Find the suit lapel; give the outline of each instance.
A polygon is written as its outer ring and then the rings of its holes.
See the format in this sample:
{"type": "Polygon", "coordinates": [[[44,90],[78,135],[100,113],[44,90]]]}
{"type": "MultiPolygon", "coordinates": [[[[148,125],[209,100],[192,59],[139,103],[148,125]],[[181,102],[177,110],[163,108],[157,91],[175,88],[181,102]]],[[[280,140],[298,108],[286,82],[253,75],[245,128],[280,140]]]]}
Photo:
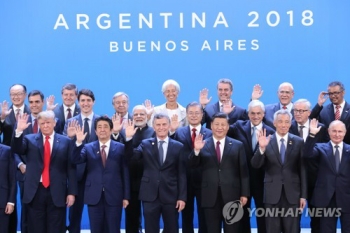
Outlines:
{"type": "Polygon", "coordinates": [[[350,169],[347,167],[345,166],[349,163],[350,155],[350,150],[349,146],[347,146],[344,142],[343,144],[342,156],[341,161],[339,167],[339,173],[344,169],[350,169]]]}
{"type": "Polygon", "coordinates": [[[290,134],[288,134],[288,139],[286,143],[286,148],[285,159],[284,164],[286,164],[289,160],[289,159],[292,155],[291,156],[294,147],[293,138],[294,137],[290,134]]]}
{"type": "Polygon", "coordinates": [[[155,138],[152,138],[151,144],[152,146],[151,151],[152,149],[152,153],[151,153],[153,157],[154,162],[159,166],[157,167],[160,167],[159,154],[157,140],[156,136],[155,138]]]}
{"type": "Polygon", "coordinates": [[[192,143],[192,132],[190,130],[190,126],[187,126],[183,132],[184,135],[183,135],[186,140],[187,144],[188,144],[189,148],[193,148],[192,143]]]}
{"type": "Polygon", "coordinates": [[[225,144],[221,160],[221,164],[225,159],[226,161],[227,157],[231,154],[232,144],[232,140],[231,140],[226,137],[225,140],[225,144]]]}
{"type": "Polygon", "coordinates": [[[95,123],[96,116],[94,113],[92,120],[90,129],[90,133],[89,142],[95,141],[97,138],[95,130],[94,122],[95,123]]]}
{"type": "Polygon", "coordinates": [[[75,103],[75,107],[73,116],[76,116],[80,114],[80,109],[78,105],[76,104],[75,103]]]}
{"type": "Polygon", "coordinates": [[[56,132],[54,135],[54,136],[52,148],[51,155],[51,160],[55,157],[56,153],[59,149],[60,139],[58,135],[57,134],[56,132]]]}
{"type": "MultiPolygon", "coordinates": [[[[250,150],[253,151],[252,146],[252,136],[251,121],[249,120],[247,121],[246,122],[246,123],[243,128],[244,132],[245,132],[244,135],[245,136],[248,143],[250,146],[248,147],[252,149],[250,150]]],[[[254,152],[255,150],[258,145],[259,144],[257,144],[254,149],[254,152]]],[[[250,155],[250,152],[249,151],[245,152],[248,154],[249,153],[250,155]]]]}
{"type": "Polygon", "coordinates": [[[346,122],[348,119],[350,110],[350,106],[346,101],[344,107],[344,108],[342,112],[342,114],[340,120],[344,122],[346,122]]]}
{"type": "Polygon", "coordinates": [[[276,134],[275,134],[271,136],[270,142],[273,152],[273,154],[275,154],[277,158],[277,159],[282,166],[281,156],[280,158],[280,156],[278,144],[276,134]]]}
{"type": "Polygon", "coordinates": [[[216,154],[216,149],[214,143],[213,137],[211,137],[206,141],[205,146],[209,152],[210,157],[212,158],[217,165],[219,165],[216,154]]]}
{"type": "Polygon", "coordinates": [[[328,142],[325,148],[325,150],[326,156],[334,173],[337,173],[336,170],[335,164],[335,160],[334,156],[333,149],[331,142],[328,142]]]}
{"type": "Polygon", "coordinates": [[[43,161],[44,148],[43,143],[43,138],[42,134],[36,134],[35,137],[36,143],[39,153],[41,160],[43,161]]]}
{"type": "Polygon", "coordinates": [[[333,104],[332,103],[327,106],[328,110],[328,111],[330,114],[329,113],[330,121],[331,122],[335,120],[335,116],[333,104]]]}

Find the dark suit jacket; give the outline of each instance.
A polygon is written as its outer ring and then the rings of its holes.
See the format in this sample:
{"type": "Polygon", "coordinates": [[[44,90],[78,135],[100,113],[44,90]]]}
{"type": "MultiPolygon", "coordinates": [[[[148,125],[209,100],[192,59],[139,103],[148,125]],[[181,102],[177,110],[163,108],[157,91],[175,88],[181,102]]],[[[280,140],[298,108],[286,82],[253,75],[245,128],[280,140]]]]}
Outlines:
{"type": "Polygon", "coordinates": [[[302,153],[304,142],[301,138],[292,134],[288,134],[288,138],[284,164],[282,164],[279,152],[278,141],[277,143],[276,134],[272,134],[270,141],[266,148],[264,154],[261,154],[259,148],[255,153],[251,161],[252,167],[259,168],[265,166],[264,193],[264,203],[269,204],[277,204],[281,197],[282,191],[282,187],[284,186],[286,197],[290,204],[299,204],[300,198],[307,198],[307,180],[305,166],[302,156],[302,153]]]}
{"type": "MultiPolygon", "coordinates": [[[[4,122],[1,122],[0,120],[0,133],[4,134],[3,135],[3,140],[2,144],[4,144],[8,146],[11,146],[11,142],[15,124],[16,124],[16,119],[13,104],[10,108],[12,109],[11,113],[7,116],[4,122]]],[[[24,113],[30,114],[30,110],[28,106],[26,105],[24,105],[24,113]]]]}
{"type": "MultiPolygon", "coordinates": [[[[275,130],[275,127],[273,123],[274,119],[273,120],[274,114],[274,113],[280,110],[280,103],[274,103],[276,104],[271,104],[265,105],[265,113],[264,120],[263,120],[265,124],[269,126],[273,129],[275,130]]],[[[291,113],[293,116],[293,111],[291,113]]]]}
{"type": "MultiPolygon", "coordinates": [[[[70,160],[73,149],[72,141],[66,137],[55,133],[52,147],[50,165],[50,187],[53,203],[58,207],[64,207],[66,204],[66,195],[77,195],[77,189],[75,166],[71,164],[70,160]]],[[[27,157],[26,179],[24,181],[24,190],[23,203],[30,203],[33,199],[37,191],[39,184],[42,171],[44,166],[43,161],[44,153],[43,136],[40,132],[36,134],[30,134],[25,136],[15,137],[13,139],[13,143],[12,150],[16,153],[23,155],[27,157]]]]}
{"type": "MultiPolygon", "coordinates": [[[[320,123],[318,123],[318,127],[322,126],[321,127],[320,131],[316,136],[317,142],[328,142],[330,140],[329,137],[327,130],[327,129],[324,124],[320,123]]],[[[294,135],[299,136],[299,132],[298,123],[294,120],[292,120],[291,126],[289,130],[289,133],[294,134],[294,135]]]]}
{"type": "MultiPolygon", "coordinates": [[[[219,102],[214,103],[216,104],[207,105],[204,110],[204,116],[203,114],[202,124],[206,123],[206,128],[211,129],[211,122],[212,116],[216,113],[220,112],[220,109],[219,102]]],[[[229,123],[230,125],[234,123],[238,120],[248,120],[248,116],[246,110],[238,106],[235,106],[234,110],[229,114],[228,113],[229,123]]],[[[234,105],[235,104],[231,105],[234,106],[234,105]]]]}
{"type": "MultiPolygon", "coordinates": [[[[244,121],[240,120],[230,126],[227,136],[228,136],[242,142],[244,146],[245,153],[247,158],[247,162],[249,170],[249,174],[251,187],[262,189],[263,189],[264,169],[260,168],[257,169],[252,167],[250,162],[255,152],[258,148],[258,143],[254,150],[252,148],[252,139],[251,122],[250,120],[244,121]]],[[[263,123],[263,129],[267,129],[266,130],[267,135],[271,135],[276,132],[270,127],[263,123]]],[[[251,189],[251,193],[255,192],[251,189]]]]}
{"type": "Polygon", "coordinates": [[[0,209],[4,209],[6,206],[8,202],[15,203],[16,203],[16,190],[15,170],[15,166],[13,161],[13,157],[11,152],[11,148],[7,146],[3,145],[0,144],[0,209]]]}
{"type": "Polygon", "coordinates": [[[84,199],[84,203],[90,205],[95,205],[100,201],[103,191],[104,191],[105,198],[108,205],[115,206],[122,206],[123,199],[130,199],[130,190],[129,173],[125,156],[124,145],[120,143],[112,141],[111,142],[107,158],[105,168],[103,165],[100,153],[100,146],[99,141],[94,141],[94,142],[78,146],[80,147],[75,146],[72,161],[74,164],[81,163],[86,163],[87,176],[85,186],[84,199]]]}
{"type": "MultiPolygon", "coordinates": [[[[186,127],[181,127],[177,129],[174,135],[172,135],[172,138],[182,143],[184,146],[183,160],[184,160],[186,164],[187,178],[188,185],[191,185],[192,187],[199,188],[201,187],[201,176],[200,169],[198,168],[193,168],[190,164],[188,159],[190,154],[193,150],[192,143],[192,137],[191,139],[192,132],[190,132],[190,126],[184,126],[186,127]]],[[[212,134],[211,130],[201,127],[200,133],[203,135],[204,140],[212,136],[212,134]]]]}
{"type": "Polygon", "coordinates": [[[218,189],[220,186],[223,201],[226,202],[239,200],[240,196],[250,197],[249,178],[249,173],[243,143],[231,138],[226,137],[224,150],[220,164],[217,160],[213,137],[209,137],[200,152],[198,156],[195,156],[194,151],[190,154],[190,159],[193,166],[198,166],[201,168],[202,176],[201,188],[202,196],[202,207],[213,207],[217,199],[218,189]]]}
{"type": "MultiPolygon", "coordinates": [[[[310,119],[314,118],[318,119],[320,123],[322,123],[328,128],[330,123],[335,120],[335,116],[333,104],[331,104],[333,103],[329,104],[324,107],[317,104],[316,104],[312,110],[310,117],[310,119]]],[[[343,141],[348,144],[350,144],[350,104],[346,102],[345,103],[344,108],[341,115],[340,120],[345,124],[347,131],[343,141]]]]}
{"type": "Polygon", "coordinates": [[[343,148],[341,161],[338,172],[336,172],[334,155],[332,146],[331,142],[325,143],[316,143],[316,138],[308,137],[305,144],[304,153],[305,158],[319,158],[319,171],[317,175],[317,179],[314,191],[311,202],[314,206],[322,208],[328,207],[328,206],[334,194],[335,195],[337,207],[342,208],[341,212],[350,213],[350,145],[344,143],[343,148]]]}
{"type": "MultiPolygon", "coordinates": [[[[65,121],[64,108],[62,103],[60,106],[55,108],[54,111],[56,118],[58,118],[60,123],[60,132],[55,132],[62,134],[65,127],[65,121]]],[[[72,110],[72,117],[77,116],[79,113],[80,115],[80,107],[76,104],[75,103],[75,108],[73,112],[72,110]]]]}
{"type": "MultiPolygon", "coordinates": [[[[185,164],[181,158],[183,157],[183,145],[180,143],[170,138],[165,161],[161,166],[159,160],[158,147],[156,138],[150,138],[142,141],[138,148],[134,150],[132,159],[143,159],[144,170],[141,182],[139,199],[143,201],[152,202],[158,198],[164,204],[174,204],[175,206],[177,200],[187,201],[187,188],[185,164]]],[[[130,146],[130,140],[127,144],[130,146]]]]}

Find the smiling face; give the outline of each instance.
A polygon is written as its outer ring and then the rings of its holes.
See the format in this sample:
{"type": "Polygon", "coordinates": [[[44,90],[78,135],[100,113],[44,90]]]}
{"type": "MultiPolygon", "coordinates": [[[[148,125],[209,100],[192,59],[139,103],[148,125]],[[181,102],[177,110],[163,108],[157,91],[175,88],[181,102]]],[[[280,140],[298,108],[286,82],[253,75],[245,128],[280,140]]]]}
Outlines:
{"type": "Polygon", "coordinates": [[[92,112],[92,110],[94,103],[93,99],[89,96],[83,94],[81,95],[80,96],[79,101],[79,105],[81,109],[81,112],[86,116],[90,115],[92,112]]]}
{"type": "Polygon", "coordinates": [[[177,102],[177,98],[179,93],[178,92],[175,86],[171,84],[169,85],[168,85],[163,93],[165,97],[167,102],[177,102]]]}
{"type": "Polygon", "coordinates": [[[112,130],[108,122],[104,120],[101,120],[97,122],[96,129],[95,131],[99,141],[103,142],[103,143],[108,141],[110,139],[112,132],[112,130]]]}
{"type": "Polygon", "coordinates": [[[62,93],[62,98],[64,105],[68,106],[66,107],[70,107],[76,102],[77,96],[76,92],[77,91],[73,90],[64,89],[62,93]]]}
{"type": "Polygon", "coordinates": [[[342,142],[344,138],[346,133],[346,129],[344,123],[340,121],[333,121],[330,125],[328,131],[330,138],[333,143],[338,144],[342,142]]]}
{"type": "Polygon", "coordinates": [[[198,126],[201,122],[203,115],[203,111],[201,107],[202,106],[189,106],[187,110],[187,119],[190,125],[194,127],[198,126]]]}
{"type": "Polygon", "coordinates": [[[153,127],[155,131],[156,135],[159,139],[165,139],[168,135],[168,134],[170,127],[170,123],[168,119],[164,117],[165,118],[155,119],[154,119],[153,123],[153,127]]]}
{"type": "Polygon", "coordinates": [[[28,100],[29,102],[29,107],[32,115],[36,116],[43,110],[44,102],[41,98],[41,96],[39,95],[32,95],[34,96],[29,96],[28,100]]]}
{"type": "Polygon", "coordinates": [[[249,119],[254,126],[255,126],[259,125],[262,121],[264,117],[264,113],[261,107],[259,106],[254,106],[256,107],[251,107],[249,110],[248,115],[249,119]]]}
{"type": "Polygon", "coordinates": [[[219,140],[223,139],[226,135],[228,131],[229,127],[229,125],[227,119],[223,118],[215,118],[211,124],[211,128],[213,136],[218,140],[219,140]]]}
{"type": "Polygon", "coordinates": [[[146,126],[147,122],[147,114],[145,110],[143,109],[135,109],[133,112],[133,121],[135,126],[138,127],[142,127],[146,126]]]}
{"type": "Polygon", "coordinates": [[[305,103],[295,103],[293,107],[294,117],[295,121],[301,125],[304,125],[309,118],[311,111],[310,111],[305,103]]]}
{"type": "Polygon", "coordinates": [[[217,89],[219,101],[224,103],[226,101],[230,99],[233,91],[231,88],[230,84],[226,83],[218,83],[217,89]]]}
{"type": "Polygon", "coordinates": [[[129,102],[128,104],[128,99],[125,95],[121,95],[117,97],[113,100],[113,105],[116,112],[122,116],[123,116],[128,112],[129,102]]]}
{"type": "Polygon", "coordinates": [[[276,117],[275,121],[274,119],[274,125],[276,129],[276,132],[282,137],[287,134],[291,125],[291,120],[289,116],[290,115],[284,114],[279,114],[276,117]]]}
{"type": "Polygon", "coordinates": [[[328,92],[330,101],[335,105],[337,105],[341,104],[344,100],[345,91],[341,89],[342,88],[338,85],[334,86],[332,86],[328,87],[328,92]]]}
{"type": "Polygon", "coordinates": [[[26,94],[24,89],[23,86],[19,85],[14,85],[10,90],[10,95],[11,101],[14,106],[19,107],[23,106],[26,96],[25,96],[26,94]]]}
{"type": "Polygon", "coordinates": [[[287,85],[283,85],[282,87],[281,85],[277,93],[278,95],[279,100],[282,105],[289,105],[287,104],[291,103],[292,99],[294,96],[294,92],[291,86],[287,85]]]}

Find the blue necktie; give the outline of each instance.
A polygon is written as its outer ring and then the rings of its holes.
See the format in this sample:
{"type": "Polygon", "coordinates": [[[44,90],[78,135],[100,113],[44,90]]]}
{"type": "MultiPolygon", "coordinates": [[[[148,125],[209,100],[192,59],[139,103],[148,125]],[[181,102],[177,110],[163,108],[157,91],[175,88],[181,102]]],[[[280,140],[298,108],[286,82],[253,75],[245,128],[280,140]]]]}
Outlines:
{"type": "Polygon", "coordinates": [[[251,127],[253,128],[252,139],[252,150],[254,151],[255,148],[257,144],[256,130],[256,126],[253,126],[255,127],[251,127]]]}
{"type": "Polygon", "coordinates": [[[284,163],[285,157],[285,152],[286,148],[284,143],[284,139],[282,137],[280,140],[281,143],[280,148],[280,153],[282,165],[284,163]]]}
{"type": "Polygon", "coordinates": [[[340,153],[338,149],[340,147],[337,145],[334,147],[336,148],[334,156],[335,156],[335,161],[336,171],[338,172],[340,164],[340,153]]]}
{"type": "Polygon", "coordinates": [[[164,154],[163,145],[164,141],[159,141],[159,149],[158,147],[159,151],[159,160],[161,166],[163,163],[164,158],[164,154]]]}

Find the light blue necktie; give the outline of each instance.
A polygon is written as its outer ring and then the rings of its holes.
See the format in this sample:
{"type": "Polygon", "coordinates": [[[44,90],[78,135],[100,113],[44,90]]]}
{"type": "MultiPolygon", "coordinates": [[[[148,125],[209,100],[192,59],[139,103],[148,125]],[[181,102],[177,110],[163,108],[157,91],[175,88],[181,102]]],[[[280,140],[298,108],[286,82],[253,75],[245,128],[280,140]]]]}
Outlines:
{"type": "Polygon", "coordinates": [[[159,160],[161,166],[163,163],[164,158],[164,154],[163,143],[166,141],[159,141],[159,149],[158,147],[159,151],[159,160]]]}
{"type": "Polygon", "coordinates": [[[285,152],[286,148],[284,143],[284,139],[282,137],[280,140],[281,143],[280,148],[280,153],[282,165],[284,163],[285,157],[285,152]]]}
{"type": "Polygon", "coordinates": [[[252,136],[252,150],[254,151],[257,144],[256,130],[256,126],[253,126],[252,129],[253,129],[252,136]]]}

